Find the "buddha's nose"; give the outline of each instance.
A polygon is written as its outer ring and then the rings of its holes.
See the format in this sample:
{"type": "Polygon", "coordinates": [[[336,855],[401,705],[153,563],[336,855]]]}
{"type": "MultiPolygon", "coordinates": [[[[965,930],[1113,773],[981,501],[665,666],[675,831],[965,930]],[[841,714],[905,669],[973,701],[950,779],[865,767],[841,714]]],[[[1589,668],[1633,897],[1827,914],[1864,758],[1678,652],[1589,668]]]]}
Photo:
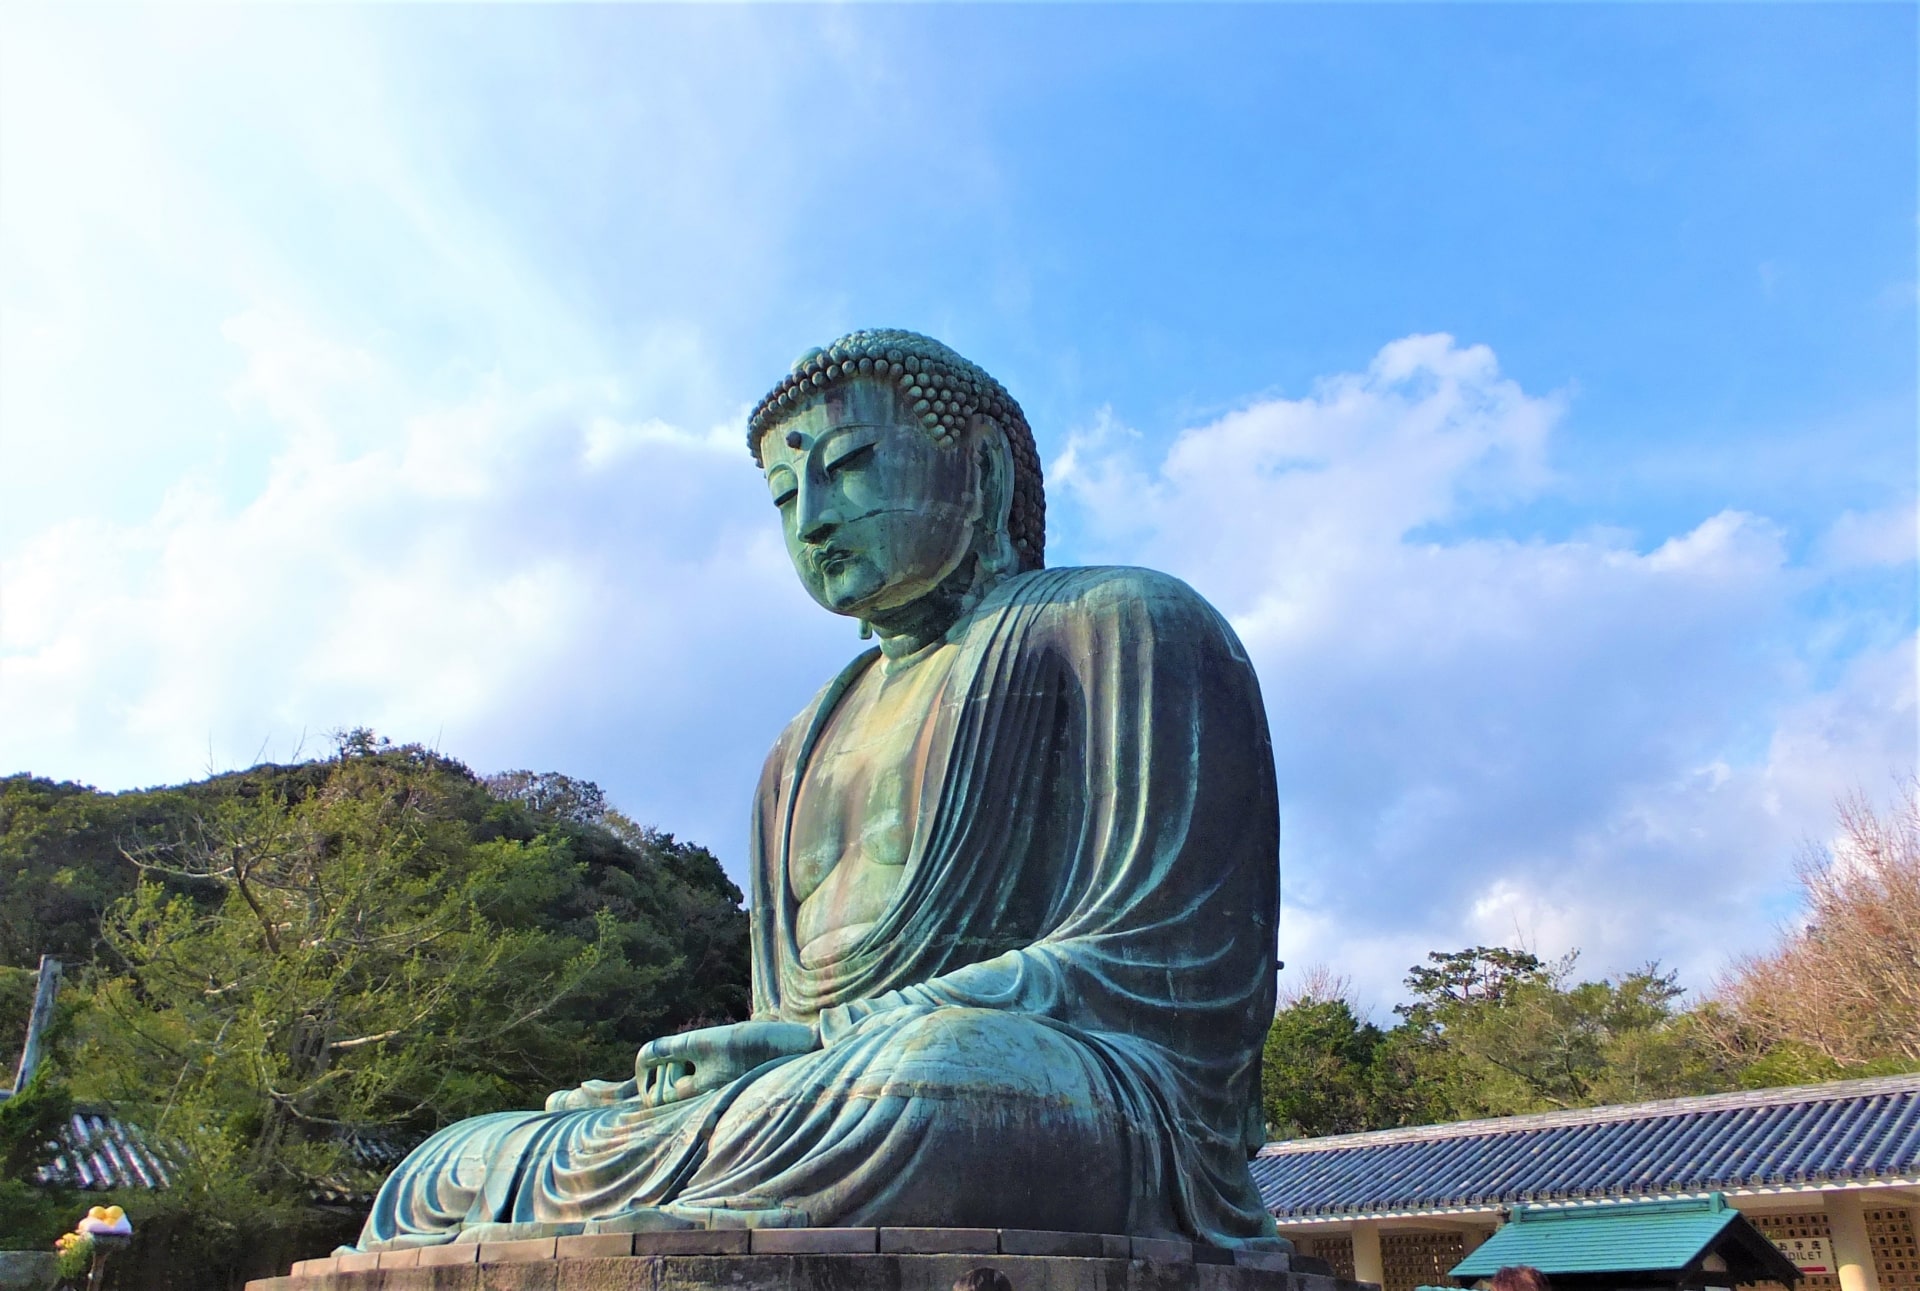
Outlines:
{"type": "Polygon", "coordinates": [[[822,541],[834,531],[843,521],[838,509],[829,505],[803,514],[801,518],[800,535],[803,541],[814,543],[822,541]]]}

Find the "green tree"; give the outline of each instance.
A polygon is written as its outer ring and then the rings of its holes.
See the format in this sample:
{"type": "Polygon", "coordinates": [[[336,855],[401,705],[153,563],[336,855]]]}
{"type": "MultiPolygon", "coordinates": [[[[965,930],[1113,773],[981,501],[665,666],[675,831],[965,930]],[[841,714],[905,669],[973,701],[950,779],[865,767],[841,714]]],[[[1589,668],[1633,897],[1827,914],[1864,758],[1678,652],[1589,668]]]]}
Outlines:
{"type": "Polygon", "coordinates": [[[0,964],[0,1089],[4,1089],[11,1081],[19,1060],[37,987],[38,971],[0,964]]]}
{"type": "Polygon", "coordinates": [[[1263,1105],[1271,1134],[1284,1137],[1320,1135],[1670,1097],[1729,1088],[1733,1079],[1700,1015],[1681,1008],[1682,990],[1673,974],[1653,965],[1612,979],[1575,981],[1576,953],[1550,964],[1522,949],[1476,946],[1457,951],[1430,953],[1405,979],[1411,998],[1395,1009],[1400,1022],[1385,1031],[1360,1016],[1343,984],[1320,970],[1277,1014],[1263,1054],[1263,1105]]]}
{"type": "MultiPolygon", "coordinates": [[[[57,1001],[43,1040],[38,1066],[24,1088],[0,1099],[0,1249],[45,1249],[78,1218],[77,1195],[69,1189],[42,1182],[39,1176],[63,1150],[63,1137],[74,1104],[64,1077],[73,1010],[70,1004],[57,1001]]],[[[23,1042],[38,974],[0,968],[0,998],[18,1006],[4,1024],[23,1042]]],[[[0,1072],[0,1082],[11,1083],[18,1058],[17,1047],[0,1072]]]]}
{"type": "Polygon", "coordinates": [[[195,810],[188,794],[171,789],[107,795],[83,785],[22,774],[0,777],[0,964],[31,969],[42,954],[53,954],[69,965],[82,965],[94,958],[100,917],[107,906],[131,889],[135,875],[121,855],[122,847],[166,836],[195,810]]]}
{"type": "Polygon", "coordinates": [[[1475,947],[1458,952],[1430,954],[1428,965],[1412,969],[1406,982],[1415,999],[1399,1008],[1414,1082],[1448,1119],[1516,1114],[1696,1093],[1725,1086],[1702,1029],[1676,1007],[1683,993],[1674,975],[1653,964],[1613,980],[1573,981],[1577,951],[1549,965],[1529,952],[1497,947],[1475,947]]]}
{"type": "Polygon", "coordinates": [[[1376,1127],[1372,1063],[1384,1036],[1378,1027],[1357,1017],[1350,1000],[1338,997],[1322,999],[1307,994],[1278,1011],[1262,1051],[1262,1103],[1269,1134],[1278,1138],[1310,1137],[1353,1132],[1376,1127]]]}
{"type": "Polygon", "coordinates": [[[0,1101],[0,1249],[25,1250],[45,1249],[79,1217],[72,1192],[42,1184],[36,1176],[60,1153],[62,1132],[73,1107],[70,1093],[50,1062],[43,1062],[24,1090],[0,1101]]]}
{"type": "MultiPolygon", "coordinates": [[[[318,1229],[313,1194],[378,1182],[353,1173],[345,1142],[371,1134],[404,1146],[450,1120],[501,1108],[538,1106],[549,1091],[629,1071],[638,1045],[660,1033],[743,1017],[748,1009],[747,924],[739,893],[710,852],[620,816],[591,782],[532,772],[489,786],[453,759],[353,730],[327,760],[254,769],[169,789],[116,795],[19,776],[0,786],[0,879],[0,901],[19,957],[77,947],[74,1094],[141,1128],[169,1159],[172,1187],[121,1202],[134,1212],[141,1249],[127,1266],[183,1269],[181,1285],[211,1285],[259,1265],[264,1249],[283,1262],[351,1235],[318,1229]]],[[[16,981],[0,973],[0,1014],[13,1012],[16,981]]]]}
{"type": "Polygon", "coordinates": [[[483,782],[488,791],[501,800],[521,802],[537,813],[573,823],[590,825],[604,822],[611,810],[604,793],[597,784],[554,772],[538,772],[515,770],[486,777],[483,782]]]}

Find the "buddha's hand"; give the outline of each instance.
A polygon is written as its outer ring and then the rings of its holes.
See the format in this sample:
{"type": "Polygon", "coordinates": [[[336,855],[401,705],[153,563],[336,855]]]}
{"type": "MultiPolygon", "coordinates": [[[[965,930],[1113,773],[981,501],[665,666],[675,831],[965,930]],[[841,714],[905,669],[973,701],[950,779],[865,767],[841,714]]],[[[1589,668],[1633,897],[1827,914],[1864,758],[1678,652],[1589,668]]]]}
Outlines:
{"type": "Polygon", "coordinates": [[[637,1081],[620,1082],[587,1080],[577,1089],[554,1092],[546,1099],[545,1110],[550,1112],[579,1110],[608,1105],[636,1097],[638,1093],[637,1081]]]}
{"type": "Polygon", "coordinates": [[[774,1021],[749,1021],[687,1032],[654,1040],[641,1048],[636,1057],[635,1073],[640,1099],[647,1106],[663,1105],[717,1089],[771,1060],[804,1054],[820,1047],[820,1038],[813,1027],[798,1023],[774,1021]]]}

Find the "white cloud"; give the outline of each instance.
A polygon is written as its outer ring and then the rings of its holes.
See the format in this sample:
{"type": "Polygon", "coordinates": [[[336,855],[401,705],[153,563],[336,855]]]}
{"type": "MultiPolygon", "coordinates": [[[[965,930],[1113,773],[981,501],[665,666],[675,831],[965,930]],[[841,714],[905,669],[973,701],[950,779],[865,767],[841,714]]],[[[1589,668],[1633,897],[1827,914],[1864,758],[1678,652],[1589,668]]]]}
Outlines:
{"type": "MultiPolygon", "coordinates": [[[[1696,986],[1768,930],[1800,839],[1823,831],[1834,795],[1913,761],[1913,641],[1877,646],[1822,686],[1807,681],[1787,608],[1809,578],[1767,519],[1728,510],[1646,545],[1614,531],[1527,541],[1490,533],[1485,518],[1552,485],[1547,441],[1565,406],[1504,379],[1487,349],[1419,336],[1386,346],[1365,372],[1327,377],[1306,398],[1265,400],[1180,435],[1159,458],[1109,416],[1072,441],[1051,472],[1054,501],[1091,550],[1181,573],[1231,615],[1261,671],[1276,739],[1286,824],[1284,958],[1332,964],[1380,1004],[1427,949],[1520,939],[1551,955],[1578,944],[1595,970],[1668,959],[1696,986]]],[[[596,776],[631,812],[717,845],[737,869],[753,772],[778,725],[854,648],[850,633],[797,590],[740,440],[738,417],[692,430],[643,412],[613,384],[584,380],[520,384],[495,371],[412,380],[376,336],[344,334],[278,301],[232,314],[219,330],[234,357],[225,400],[262,424],[270,452],[258,489],[237,501],[198,472],[183,474],[144,521],[71,520],[45,528],[0,563],[0,764],[120,785],[186,778],[356,724],[439,744],[484,770],[525,764],[596,776]]]]}
{"type": "MultiPolygon", "coordinates": [[[[1860,652],[1832,683],[1815,687],[1797,657],[1787,608],[1806,579],[1767,520],[1726,511],[1641,549],[1616,532],[1547,540],[1430,535],[1550,484],[1545,444],[1562,406],[1501,378],[1490,352],[1424,336],[1389,345],[1365,373],[1330,377],[1304,399],[1262,401],[1180,436],[1157,462],[1111,420],[1073,442],[1053,471],[1054,498],[1107,554],[1181,573],[1230,613],[1261,670],[1275,736],[1286,822],[1284,958],[1352,974],[1364,998],[1384,1004],[1425,950],[1517,939],[1548,955],[1579,945],[1596,971],[1665,959],[1702,987],[1730,954],[1766,936],[1801,839],[1824,832],[1834,795],[1914,761],[1913,641],[1860,652]]],[[[235,316],[222,331],[241,359],[228,397],[269,420],[279,442],[256,495],[236,503],[189,474],[143,522],[73,520],[47,529],[0,563],[0,763],[119,785],[177,779],[271,755],[349,723],[438,743],[484,770],[529,764],[596,776],[634,813],[718,845],[737,868],[753,771],[776,728],[854,647],[850,634],[797,590],[733,420],[691,431],[644,414],[592,383],[525,388],[479,373],[456,398],[412,390],[374,341],[341,337],[278,305],[235,316]]]]}
{"type": "Polygon", "coordinates": [[[709,838],[735,839],[760,751],[780,722],[854,645],[797,590],[741,438],[732,424],[702,434],[623,416],[603,399],[559,388],[521,393],[490,377],[452,404],[396,394],[401,384],[372,351],[322,336],[306,322],[278,313],[270,325],[249,314],[224,330],[247,357],[234,397],[260,400],[286,436],[258,496],[236,507],[190,479],[178,483],[144,523],[72,522],[50,529],[0,564],[0,762],[45,773],[73,772],[114,785],[188,778],[215,764],[246,763],[264,742],[273,756],[334,727],[366,722],[396,737],[435,740],[479,765],[597,766],[623,804],[709,838]],[[331,428],[342,406],[375,420],[374,448],[342,452],[331,428]],[[711,747],[717,732],[729,755],[701,765],[673,756],[675,747],[711,747]]]}
{"type": "Polygon", "coordinates": [[[1825,569],[1836,572],[1859,568],[1910,564],[1920,558],[1920,516],[1913,502],[1904,505],[1866,512],[1848,510],[1837,518],[1822,537],[1820,552],[1825,569]]]}
{"type": "Polygon", "coordinates": [[[1400,976],[1427,949],[1519,939],[1550,955],[1578,946],[1595,972],[1661,957],[1703,987],[1730,951],[1762,939],[1800,839],[1824,827],[1835,794],[1913,763],[1912,640],[1857,663],[1836,685],[1816,690],[1806,681],[1789,607],[1808,575],[1788,560],[1786,534],[1764,518],[1728,510],[1641,549],[1619,532],[1522,541],[1488,532],[1500,503],[1527,499],[1552,484],[1545,448],[1564,401],[1529,394],[1501,375],[1490,351],[1424,335],[1385,346],[1366,372],[1326,378],[1305,398],[1264,400],[1182,434],[1159,461],[1143,460],[1138,438],[1107,422],[1075,440],[1053,474],[1059,501],[1079,507],[1106,555],[1181,573],[1230,614],[1261,671],[1278,753],[1286,837],[1285,959],[1330,962],[1376,1001],[1395,997],[1400,976]]]}
{"type": "Polygon", "coordinates": [[[790,108],[797,69],[833,79],[757,23],[729,16],[632,18],[690,27],[680,41],[623,28],[617,55],[586,24],[457,26],[348,12],[97,15],[41,10],[7,14],[0,66],[0,141],[9,174],[0,235],[0,765],[124,788],[316,748],[327,728],[367,722],[395,738],[434,741],[484,770],[523,764],[596,777],[628,811],[712,844],[737,866],[757,763],[780,724],[856,646],[850,627],[818,612],[794,584],[741,438],[740,383],[703,335],[750,310],[756,321],[786,233],[760,197],[815,161],[791,141],[817,134],[790,108]],[[575,83],[588,55],[608,58],[587,116],[549,86],[575,83]],[[476,92],[478,68],[529,81],[476,92]]]}
{"type": "MultiPolygon", "coordinates": [[[[174,11],[108,15],[44,8],[10,12],[0,51],[0,350],[0,771],[16,767],[119,786],[187,777],[354,722],[441,745],[484,769],[525,764],[599,778],[626,810],[717,846],[737,867],[754,771],[777,727],[855,646],[795,585],[740,442],[740,403],[800,331],[908,308],[1008,337],[1038,323],[1019,309],[987,323],[935,298],[946,280],[913,273],[915,248],[995,242],[1024,193],[975,119],[996,99],[977,84],[923,92],[885,38],[845,15],[617,10],[593,21],[454,23],[398,12],[174,11]],[[841,178],[873,163],[872,136],[843,121],[882,121],[946,168],[882,215],[841,178]]],[[[1911,505],[1842,516],[1799,562],[1797,538],[1749,505],[1646,536],[1597,529],[1552,539],[1502,534],[1501,507],[1552,496],[1550,441],[1569,401],[1503,377],[1491,349],[1418,335],[1295,399],[1261,400],[1159,448],[1107,415],[1070,443],[1051,469],[1058,560],[1126,559],[1179,572],[1230,613],[1260,664],[1273,719],[1287,816],[1287,959],[1334,963],[1380,999],[1425,950],[1508,933],[1580,942],[1598,968],[1664,954],[1698,984],[1741,934],[1764,935],[1799,838],[1824,831],[1832,794],[1913,761],[1912,634],[1902,600],[1867,627],[1807,594],[1913,562],[1911,505]]],[[[1002,256],[994,295],[1019,303],[1047,272],[1024,254],[1002,256]]]]}

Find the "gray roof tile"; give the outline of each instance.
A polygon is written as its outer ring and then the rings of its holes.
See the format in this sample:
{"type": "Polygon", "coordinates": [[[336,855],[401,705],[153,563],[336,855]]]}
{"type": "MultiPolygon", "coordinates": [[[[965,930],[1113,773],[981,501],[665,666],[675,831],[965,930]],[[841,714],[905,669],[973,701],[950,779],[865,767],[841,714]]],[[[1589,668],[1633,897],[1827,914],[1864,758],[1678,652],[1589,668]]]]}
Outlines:
{"type": "Polygon", "coordinates": [[[1283,1218],[1331,1218],[1547,1202],[1898,1180],[1920,1176],[1920,1074],[1881,1078],[1271,1143],[1251,1164],[1268,1209],[1283,1218]]]}

